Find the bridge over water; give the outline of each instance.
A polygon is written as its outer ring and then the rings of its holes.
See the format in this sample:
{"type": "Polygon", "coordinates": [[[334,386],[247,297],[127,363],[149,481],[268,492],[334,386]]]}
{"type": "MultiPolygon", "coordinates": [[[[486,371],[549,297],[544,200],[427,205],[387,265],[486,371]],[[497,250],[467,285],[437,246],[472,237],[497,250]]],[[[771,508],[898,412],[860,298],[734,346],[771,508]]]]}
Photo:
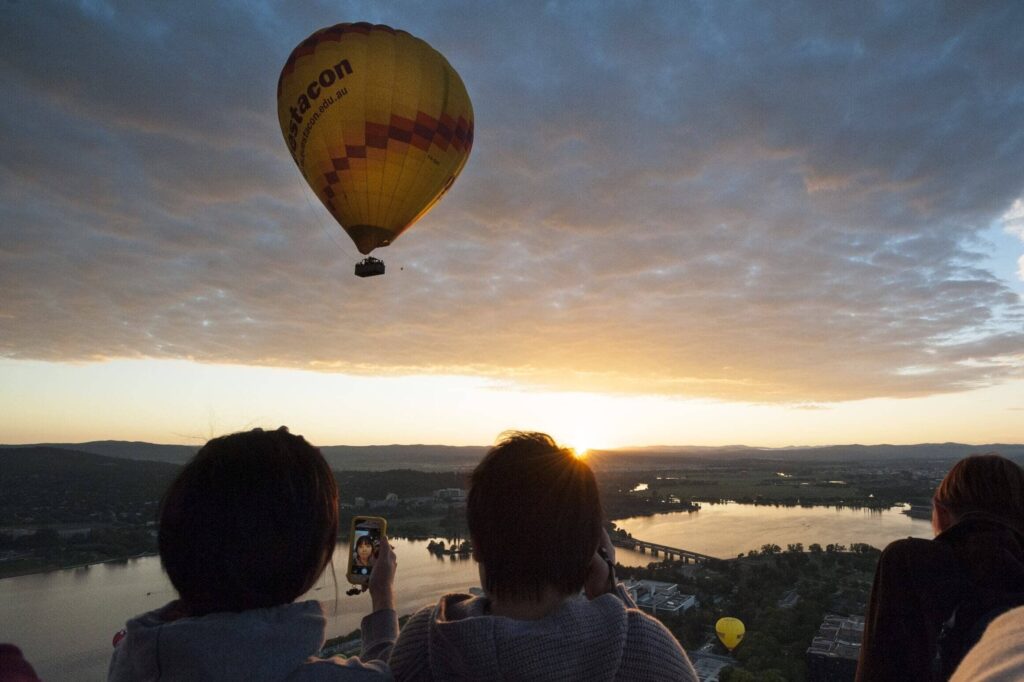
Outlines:
{"type": "Polygon", "coordinates": [[[611,539],[615,546],[626,548],[645,553],[649,551],[654,558],[662,554],[668,560],[680,560],[684,563],[702,563],[718,558],[682,549],[629,537],[615,537],[611,539]]]}

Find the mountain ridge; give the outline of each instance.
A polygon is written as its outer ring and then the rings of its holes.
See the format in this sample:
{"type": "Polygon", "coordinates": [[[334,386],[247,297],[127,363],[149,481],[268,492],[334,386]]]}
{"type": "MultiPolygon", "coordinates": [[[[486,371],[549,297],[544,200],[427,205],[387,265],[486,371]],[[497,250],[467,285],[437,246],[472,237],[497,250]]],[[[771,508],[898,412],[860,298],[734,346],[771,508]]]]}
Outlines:
{"type": "MultiPolygon", "coordinates": [[[[822,446],[791,446],[776,448],[739,445],[717,446],[656,446],[593,450],[590,455],[596,466],[615,467],[618,459],[624,465],[644,462],[661,467],[674,461],[728,462],[745,460],[809,462],[852,462],[933,459],[958,459],[968,455],[994,451],[1011,458],[1024,459],[1024,444],[993,443],[977,445],[948,442],[905,445],[880,444],[876,445],[850,444],[822,446]]],[[[428,470],[472,468],[487,451],[488,446],[461,446],[418,444],[392,444],[356,446],[337,445],[321,446],[321,450],[331,467],[338,470],[397,469],[407,468],[428,470]]],[[[57,448],[122,459],[183,464],[198,450],[198,446],[150,443],[141,441],[102,440],[82,443],[50,443],[7,445],[0,444],[0,452],[26,448],[57,448]]]]}

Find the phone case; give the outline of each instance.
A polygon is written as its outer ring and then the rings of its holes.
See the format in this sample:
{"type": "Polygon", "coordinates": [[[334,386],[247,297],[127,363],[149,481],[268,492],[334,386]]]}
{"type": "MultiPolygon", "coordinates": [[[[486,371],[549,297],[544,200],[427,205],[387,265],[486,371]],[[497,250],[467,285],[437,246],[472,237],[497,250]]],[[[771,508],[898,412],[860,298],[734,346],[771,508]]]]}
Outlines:
{"type": "MultiPolygon", "coordinates": [[[[352,518],[346,561],[346,578],[349,583],[356,585],[364,585],[368,583],[373,566],[357,566],[357,554],[356,550],[357,536],[357,531],[369,528],[377,531],[377,538],[386,536],[387,521],[382,517],[357,515],[352,518]]],[[[379,548],[374,547],[372,556],[375,560],[379,548]]],[[[363,537],[370,537],[370,535],[359,533],[363,537]]]]}

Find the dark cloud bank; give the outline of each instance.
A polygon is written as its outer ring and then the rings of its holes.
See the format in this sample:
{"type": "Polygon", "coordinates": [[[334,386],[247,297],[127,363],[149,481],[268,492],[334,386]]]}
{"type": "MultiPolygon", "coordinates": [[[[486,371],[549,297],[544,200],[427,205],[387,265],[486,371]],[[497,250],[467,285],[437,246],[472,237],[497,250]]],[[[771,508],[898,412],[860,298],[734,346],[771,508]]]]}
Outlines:
{"type": "Polygon", "coordinates": [[[1018,296],[987,268],[982,233],[1024,193],[1023,3],[822,4],[818,3],[609,3],[584,11],[579,4],[413,3],[387,11],[374,4],[297,10],[290,4],[195,9],[178,3],[20,3],[0,9],[0,73],[5,89],[0,111],[0,356],[53,360],[149,357],[288,366],[373,374],[470,372],[545,386],[780,401],[820,401],[957,391],[1020,376],[1024,360],[1024,309],[1018,296]],[[362,19],[399,25],[435,44],[463,75],[477,110],[474,156],[453,191],[429,217],[383,253],[390,274],[367,282],[351,276],[355,250],[306,197],[277,128],[274,100],[277,72],[293,45],[322,24],[362,19]]]}

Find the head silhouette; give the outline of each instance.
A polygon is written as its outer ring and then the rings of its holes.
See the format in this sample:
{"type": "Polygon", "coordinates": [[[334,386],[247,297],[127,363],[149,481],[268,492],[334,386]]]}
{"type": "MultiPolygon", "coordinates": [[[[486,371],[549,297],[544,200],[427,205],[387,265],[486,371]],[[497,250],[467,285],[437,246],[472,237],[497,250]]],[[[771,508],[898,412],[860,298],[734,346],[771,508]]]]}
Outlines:
{"type": "Polygon", "coordinates": [[[972,455],[957,462],[940,483],[933,496],[933,525],[941,532],[969,513],[981,512],[998,517],[1019,528],[1024,529],[1024,472],[1019,465],[995,453],[972,455]]]}
{"type": "Polygon", "coordinates": [[[312,587],[330,559],[338,530],[338,492],[333,474],[318,449],[283,427],[273,432],[256,429],[212,439],[190,460],[166,493],[160,510],[159,545],[161,560],[189,615],[269,607],[290,603],[312,587]]]}
{"type": "Polygon", "coordinates": [[[573,455],[572,451],[558,446],[549,436],[539,433],[506,433],[473,471],[467,503],[467,518],[476,558],[483,566],[482,576],[486,592],[499,599],[539,599],[548,587],[566,595],[579,592],[585,580],[588,567],[601,539],[603,515],[595,478],[588,465],[573,455]]]}

